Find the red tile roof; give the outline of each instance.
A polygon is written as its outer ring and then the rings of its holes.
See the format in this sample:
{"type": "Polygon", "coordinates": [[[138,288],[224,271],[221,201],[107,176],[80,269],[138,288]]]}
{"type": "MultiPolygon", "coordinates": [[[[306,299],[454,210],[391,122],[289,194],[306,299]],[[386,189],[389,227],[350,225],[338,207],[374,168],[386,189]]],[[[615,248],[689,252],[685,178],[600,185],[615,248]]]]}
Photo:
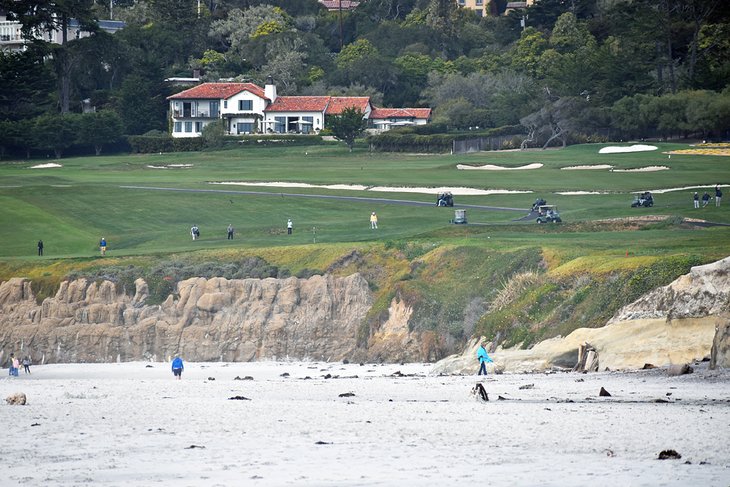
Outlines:
{"type": "Polygon", "coordinates": [[[268,112],[324,112],[330,99],[328,96],[278,96],[274,102],[264,110],[268,112]]]}
{"type": "Polygon", "coordinates": [[[361,112],[365,113],[369,105],[370,101],[370,97],[332,97],[327,108],[326,114],[331,115],[336,115],[341,114],[344,109],[352,107],[358,108],[361,112]]]}
{"type": "Polygon", "coordinates": [[[369,118],[374,119],[405,118],[430,119],[431,113],[431,108],[373,108],[369,118]]]}
{"type": "Polygon", "coordinates": [[[253,94],[261,98],[266,99],[264,89],[253,83],[204,83],[171,96],[167,99],[227,99],[244,91],[248,91],[253,94]]]}

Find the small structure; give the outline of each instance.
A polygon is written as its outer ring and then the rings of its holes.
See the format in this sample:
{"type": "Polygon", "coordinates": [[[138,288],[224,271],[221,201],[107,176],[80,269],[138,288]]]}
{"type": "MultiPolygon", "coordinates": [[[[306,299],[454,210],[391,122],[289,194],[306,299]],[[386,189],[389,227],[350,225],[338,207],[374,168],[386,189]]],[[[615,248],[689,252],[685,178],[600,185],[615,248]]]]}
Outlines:
{"type": "Polygon", "coordinates": [[[467,224],[466,211],[467,210],[461,209],[457,209],[456,211],[455,209],[455,214],[453,222],[455,224],[467,224]]]}

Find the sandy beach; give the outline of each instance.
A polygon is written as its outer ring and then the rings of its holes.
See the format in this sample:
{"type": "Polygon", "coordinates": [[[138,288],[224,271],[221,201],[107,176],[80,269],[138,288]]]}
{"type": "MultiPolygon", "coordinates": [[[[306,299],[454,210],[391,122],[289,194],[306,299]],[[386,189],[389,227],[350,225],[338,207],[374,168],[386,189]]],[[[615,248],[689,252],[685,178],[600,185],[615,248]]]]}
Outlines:
{"type": "Polygon", "coordinates": [[[0,378],[0,398],[22,390],[29,398],[26,406],[0,405],[0,418],[4,427],[4,453],[0,459],[3,484],[28,486],[125,485],[229,486],[234,485],[309,485],[324,486],[469,485],[616,486],[697,485],[726,487],[730,482],[730,374],[703,370],[690,375],[669,378],[664,371],[491,375],[483,380],[491,401],[480,402],[470,393],[477,376],[433,376],[429,364],[384,365],[325,363],[188,363],[181,381],[174,380],[167,363],[134,363],[114,364],[55,364],[32,367],[32,375],[0,378]],[[660,451],[673,448],[683,456],[680,460],[657,460],[660,451]],[[603,386],[613,397],[598,397],[603,386]]]}

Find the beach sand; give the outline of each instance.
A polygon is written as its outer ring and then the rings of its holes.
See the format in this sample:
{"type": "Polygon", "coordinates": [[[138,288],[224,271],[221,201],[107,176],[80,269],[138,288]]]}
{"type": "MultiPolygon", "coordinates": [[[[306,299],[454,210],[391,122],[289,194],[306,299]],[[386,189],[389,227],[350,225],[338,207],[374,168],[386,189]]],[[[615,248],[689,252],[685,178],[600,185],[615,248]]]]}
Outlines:
{"type": "Polygon", "coordinates": [[[470,392],[478,376],[432,376],[429,364],[382,365],[299,362],[233,363],[187,363],[181,382],[173,379],[168,363],[132,363],[112,364],[58,364],[34,366],[30,375],[0,378],[0,399],[21,391],[29,398],[26,406],[0,405],[4,444],[0,464],[1,484],[30,486],[123,485],[229,486],[233,485],[400,486],[484,485],[551,486],[724,486],[730,484],[730,372],[707,371],[700,366],[694,374],[668,378],[665,371],[491,375],[483,380],[491,401],[479,402],[470,392]],[[672,448],[682,455],[681,460],[657,460],[660,451],[672,448]],[[598,397],[600,387],[605,387],[613,397],[598,397]],[[251,400],[228,400],[241,395],[251,400]],[[254,380],[234,380],[249,375],[254,380]]]}

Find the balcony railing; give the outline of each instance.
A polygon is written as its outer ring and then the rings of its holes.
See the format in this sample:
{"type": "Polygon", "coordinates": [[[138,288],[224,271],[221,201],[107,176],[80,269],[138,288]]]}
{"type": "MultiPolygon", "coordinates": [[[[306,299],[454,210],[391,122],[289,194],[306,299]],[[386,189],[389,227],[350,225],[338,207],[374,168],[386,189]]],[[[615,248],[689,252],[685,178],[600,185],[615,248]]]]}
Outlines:
{"type": "Polygon", "coordinates": [[[195,113],[189,112],[185,112],[178,110],[174,110],[173,113],[174,118],[190,118],[194,119],[198,118],[202,119],[203,118],[217,118],[217,114],[211,115],[209,111],[205,111],[201,110],[195,113]]]}

